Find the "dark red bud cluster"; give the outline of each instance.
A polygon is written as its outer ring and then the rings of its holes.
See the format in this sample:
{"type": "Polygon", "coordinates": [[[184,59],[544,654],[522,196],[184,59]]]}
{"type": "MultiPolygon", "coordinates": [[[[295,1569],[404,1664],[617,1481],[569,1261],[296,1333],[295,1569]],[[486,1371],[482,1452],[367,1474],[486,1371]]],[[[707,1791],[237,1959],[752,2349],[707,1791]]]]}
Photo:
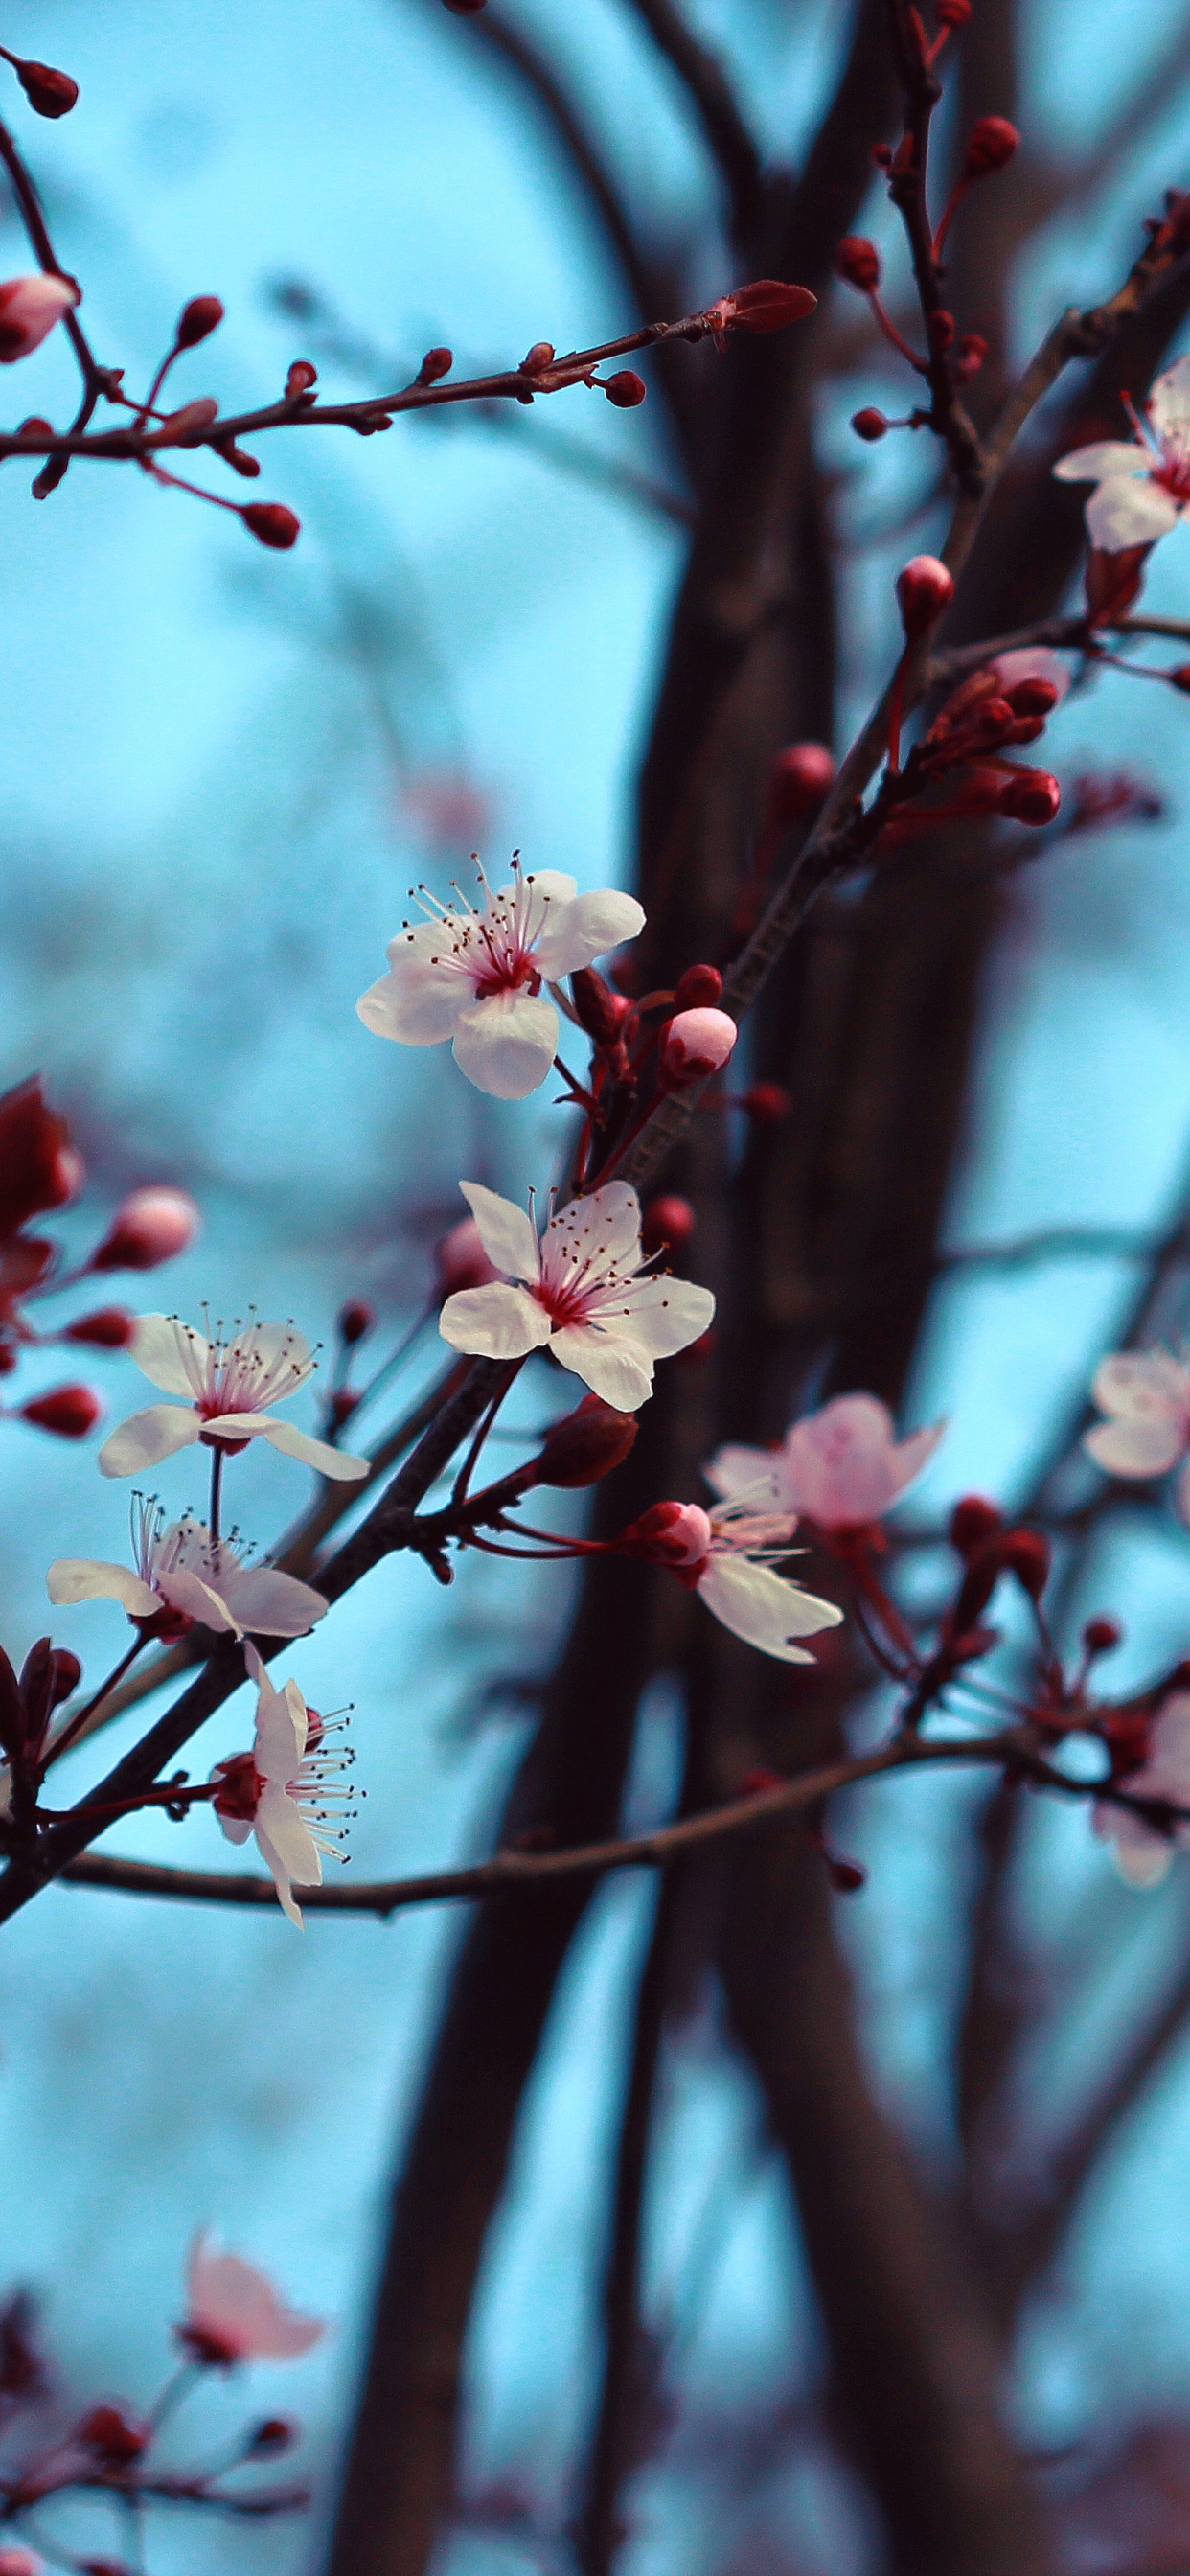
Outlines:
{"type": "Polygon", "coordinates": [[[12,58],[19,82],[35,112],[45,118],[55,120],[70,112],[78,101],[79,85],[71,76],[58,69],[32,59],[20,61],[12,58]]]}
{"type": "Polygon", "coordinates": [[[635,1415],[616,1410],[594,1394],[587,1395],[575,1411],[550,1427],[539,1453],[523,1473],[526,1485],[545,1485],[565,1489],[578,1489],[592,1485],[623,1462],[633,1447],[638,1427],[635,1415]]]}
{"type": "Polygon", "coordinates": [[[880,257],[874,243],[865,236],[848,236],[841,241],[836,256],[836,271],[839,277],[860,292],[870,294],[879,287],[881,275],[880,257]]]}
{"type": "Polygon", "coordinates": [[[955,372],[959,381],[968,381],[978,373],[987,355],[988,343],[980,333],[964,334],[960,339],[955,372]]]}
{"type": "Polygon", "coordinates": [[[8,1241],[34,1217],[59,1208],[76,1195],[84,1176],[81,1160],[71,1147],[66,1121],[48,1108],[42,1095],[40,1078],[35,1076],[0,1097],[0,1240],[8,1241]]]}
{"type": "Polygon", "coordinates": [[[291,509],[279,503],[253,503],[242,507],[239,512],[245,524],[260,543],[272,549],[287,550],[293,546],[300,532],[300,522],[291,509]]]}
{"type": "Polygon", "coordinates": [[[1034,828],[1041,828],[1054,821],[1060,809],[1061,795],[1059,782],[1052,773],[1023,770],[1005,784],[999,799],[998,810],[1003,816],[1034,828]]]}
{"type": "Polygon", "coordinates": [[[222,323],[225,309],[221,300],[212,294],[193,297],[183,309],[175,333],[175,344],[180,349],[190,348],[204,341],[222,323]]]}
{"type": "Polygon", "coordinates": [[[960,1500],[951,1516],[950,1541],[964,1561],[965,1572],[946,1624],[953,1647],[978,1635],[977,1625],[1002,1574],[1012,1574],[1033,1602],[1039,1602],[1049,1577],[1052,1552],[1048,1540],[1036,1531],[1006,1526],[998,1508],[983,1497],[972,1495],[960,1500]]]}
{"type": "Polygon", "coordinates": [[[27,1780],[39,1770],[54,1711],[77,1689],[82,1669],[78,1657],[68,1650],[54,1648],[49,1637],[43,1637],[29,1651],[18,1678],[7,1655],[0,1648],[0,1748],[18,1778],[27,1780]]]}
{"type": "Polygon", "coordinates": [[[1005,118],[993,114],[979,118],[971,130],[961,176],[965,181],[995,173],[1005,167],[1017,150],[1020,139],[1018,130],[1005,118]]]}

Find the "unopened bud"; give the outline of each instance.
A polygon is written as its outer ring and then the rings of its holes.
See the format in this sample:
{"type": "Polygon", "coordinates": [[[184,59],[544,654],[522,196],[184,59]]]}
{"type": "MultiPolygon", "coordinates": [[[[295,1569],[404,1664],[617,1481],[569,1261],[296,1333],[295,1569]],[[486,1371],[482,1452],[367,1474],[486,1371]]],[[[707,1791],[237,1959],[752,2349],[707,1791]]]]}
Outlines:
{"type": "Polygon", "coordinates": [[[600,380],[606,397],[616,408],[636,408],[646,400],[647,387],[641,376],[633,370],[620,370],[609,378],[600,380]]]}
{"type": "Polygon", "coordinates": [[[867,1884],[867,1873],[863,1866],[823,1846],[820,1850],[829,1885],[834,1893],[849,1894],[860,1892],[867,1884]]]}
{"type": "Polygon", "coordinates": [[[961,1498],[953,1508],[949,1530],[950,1543],[964,1559],[1003,1528],[1003,1515],[995,1504],[981,1496],[972,1494],[961,1498]]]}
{"type": "Polygon", "coordinates": [[[836,256],[836,271],[841,278],[862,293],[871,293],[879,286],[881,273],[880,259],[875,245],[870,239],[860,236],[848,236],[841,241],[836,256]]]}
{"type": "Polygon", "coordinates": [[[118,2406],[108,2403],[100,2403],[92,2408],[77,2425],[77,2438],[106,2461],[126,2466],[141,2455],[149,2438],[148,2429],[139,2425],[118,2406]]]}
{"type": "Polygon", "coordinates": [[[278,2457],[292,2448],[299,2437],[297,2425],[285,2419],[272,2418],[264,2420],[251,2430],[246,2440],[244,2457],[249,2458],[278,2457]]]}
{"type": "Polygon", "coordinates": [[[954,30],[966,25],[971,17],[972,0],[937,0],[936,13],[939,25],[954,30]]]}
{"type": "Polygon", "coordinates": [[[1173,668],[1168,674],[1169,679],[1176,689],[1183,693],[1190,694],[1190,663],[1173,668]]]}
{"type": "Polygon", "coordinates": [[[815,309],[817,297],[804,286],[764,278],[732,291],[711,309],[719,328],[726,329],[737,326],[755,333],[771,332],[806,317],[815,309]]]}
{"type": "Polygon", "coordinates": [[[53,437],[53,424],[42,416],[30,415],[18,424],[18,435],[45,437],[53,437]]]}
{"type": "Polygon", "coordinates": [[[93,1273],[120,1269],[149,1270],[183,1253],[196,1238],[200,1225],[199,1207],[186,1191],[166,1185],[150,1185],[130,1191],[119,1204],[107,1235],[87,1265],[93,1273]]]}
{"type": "Polygon", "coordinates": [[[1020,140],[1018,130],[1005,118],[992,115],[980,118],[971,131],[961,176],[966,180],[997,172],[1004,167],[1016,152],[1020,140]]]}
{"type": "Polygon", "coordinates": [[[211,428],[217,420],[219,408],[217,400],[210,397],[198,397],[166,415],[155,425],[146,441],[150,445],[183,443],[190,437],[197,439],[211,428]]]}
{"type": "Polygon", "coordinates": [[[906,637],[911,642],[924,635],[949,606],[954,590],[953,576],[939,558],[921,554],[906,565],[897,578],[896,590],[906,637]]]}
{"type": "Polygon", "coordinates": [[[594,1394],[588,1395],[574,1412],[551,1426],[536,1458],[530,1464],[532,1483],[568,1489],[584,1488],[600,1480],[626,1458],[634,1444],[638,1427],[635,1415],[616,1410],[594,1394]]]}
{"type": "Polygon", "coordinates": [[[662,1050],[662,1065],[670,1081],[683,1082],[699,1080],[721,1069],[729,1061],[738,1037],[737,1024],[724,1012],[711,1008],[683,1010],[668,1024],[662,1050]]]}
{"type": "Polygon", "coordinates": [[[711,964],[697,963],[684,970],[677,983],[673,997],[675,1011],[682,1012],[705,1007],[715,1007],[720,1003],[723,987],[722,974],[711,964]]]}
{"type": "Polygon", "coordinates": [[[953,315],[947,309],[939,308],[930,314],[928,326],[929,339],[933,348],[940,351],[948,349],[953,343],[956,329],[953,315]]]}
{"type": "Polygon", "coordinates": [[[1005,688],[1004,695],[1014,715],[1026,717],[1046,717],[1058,702],[1060,693],[1054,682],[1041,677],[1026,677],[1005,688]]]}
{"type": "Polygon", "coordinates": [[[999,810],[1004,816],[1034,827],[1041,827],[1053,821],[1060,809],[1061,793],[1058,781],[1052,774],[1041,771],[1026,771],[1007,782],[999,801],[999,810]]]}
{"type": "Polygon", "coordinates": [[[889,423],[884,413],[874,406],[865,406],[852,417],[850,425],[854,432],[867,442],[875,443],[887,434],[889,423]]]}
{"type": "Polygon", "coordinates": [[[100,1400],[90,1388],[81,1384],[67,1384],[19,1407],[20,1418],[59,1437],[76,1440],[86,1437],[101,1418],[103,1410],[100,1400]]]}
{"type": "Polygon", "coordinates": [[[79,97],[79,85],[72,77],[60,70],[40,62],[12,59],[19,82],[35,112],[46,118],[56,120],[71,111],[79,97]]]}
{"type": "Polygon", "coordinates": [[[75,280],[60,275],[40,272],[34,275],[20,276],[0,283],[0,364],[11,364],[27,356],[42,343],[67,312],[79,304],[80,291],[75,280]]]}
{"type": "Polygon", "coordinates": [[[1008,1534],[1003,1543],[1001,1557],[1004,1570],[1013,1573],[1031,1599],[1039,1601],[1048,1580],[1052,1558],[1050,1543],[1041,1533],[1020,1528],[1008,1534]]]}
{"type": "Polygon", "coordinates": [[[339,1311],[336,1328],[340,1339],[346,1346],[351,1347],[359,1343],[371,1329],[375,1319],[372,1308],[362,1299],[347,1300],[339,1311]]]}
{"type": "Polygon", "coordinates": [[[304,360],[296,360],[291,363],[287,372],[285,391],[287,396],[291,398],[309,391],[317,382],[317,370],[312,362],[304,360]]]}
{"type": "Polygon", "coordinates": [[[300,521],[291,509],[281,504],[254,503],[240,507],[240,514],[245,524],[261,544],[273,549],[287,550],[293,546],[300,531],[300,521]]]}
{"type": "Polygon", "coordinates": [[[425,354],[419,370],[417,381],[420,385],[430,385],[444,378],[450,371],[453,364],[453,351],[445,346],[435,346],[425,354]]]}
{"type": "Polygon", "coordinates": [[[595,968],[579,968],[572,973],[570,980],[573,1004],[583,1029],[602,1046],[613,1043],[632,1006],[626,997],[615,992],[595,968]]]}
{"type": "Polygon", "coordinates": [[[789,745],[778,754],[769,772],[766,822],[774,826],[785,825],[819,811],[830,791],[835,775],[835,757],[826,745],[810,740],[789,745]]]}
{"type": "Polygon", "coordinates": [[[1099,1615],[1085,1622],[1082,1634],[1083,1644],[1088,1657],[1095,1657],[1114,1650],[1123,1641],[1124,1631],[1120,1622],[1108,1615],[1099,1615]]]}
{"type": "Polygon", "coordinates": [[[359,1406],[362,1397],[359,1392],[342,1386],[334,1391],[330,1400],[330,1413],[333,1426],[336,1430],[342,1428],[359,1406]]]}
{"type": "Polygon", "coordinates": [[[676,1194],[662,1194],[648,1203],[643,1212],[641,1231],[642,1248],[648,1256],[665,1249],[680,1250],[692,1237],[696,1223],[695,1211],[688,1200],[676,1194]]]}
{"type": "Polygon", "coordinates": [[[763,1127],[781,1123],[789,1116],[792,1104],[790,1093],[786,1087],[773,1081],[758,1081],[740,1096],[736,1104],[755,1124],[763,1127]]]}
{"type": "Polygon", "coordinates": [[[699,1506],[665,1500],[654,1504],[622,1533],[616,1544],[621,1552],[674,1567],[699,1564],[709,1554],[714,1530],[709,1515],[699,1506]]]}
{"type": "Polygon", "coordinates": [[[220,298],[212,294],[195,296],[185,305],[176,328],[175,341],[178,348],[187,348],[197,345],[211,335],[223,321],[225,308],[220,298]]]}
{"type": "Polygon", "coordinates": [[[128,1309],[114,1306],[92,1311],[63,1328],[61,1339],[104,1348],[127,1348],[133,1340],[137,1319],[128,1309]]]}
{"type": "Polygon", "coordinates": [[[519,366],[518,373],[535,375],[543,372],[554,363],[555,355],[555,345],[544,340],[532,344],[519,366]]]}
{"type": "Polygon", "coordinates": [[[979,334],[965,334],[959,340],[958,357],[960,371],[965,378],[969,378],[979,371],[987,355],[988,344],[986,338],[979,334]]]}
{"type": "Polygon", "coordinates": [[[489,1284],[501,1277],[484,1250],[478,1227],[473,1216],[459,1221],[434,1247],[439,1293],[443,1298],[458,1291],[489,1284]]]}

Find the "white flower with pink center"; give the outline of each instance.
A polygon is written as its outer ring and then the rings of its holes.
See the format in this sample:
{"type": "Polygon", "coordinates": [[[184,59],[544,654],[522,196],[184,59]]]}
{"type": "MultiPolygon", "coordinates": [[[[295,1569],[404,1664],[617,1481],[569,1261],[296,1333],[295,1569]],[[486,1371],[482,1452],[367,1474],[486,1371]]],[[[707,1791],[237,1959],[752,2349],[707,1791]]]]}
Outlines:
{"type": "Polygon", "coordinates": [[[541,1239],[527,1212],[479,1184],[461,1183],[489,1260],[504,1275],[500,1282],[454,1293],[443,1304],[438,1328],[453,1348],[495,1360],[514,1360],[544,1348],[608,1403],[622,1411],[635,1411],[651,1394],[655,1360],[674,1355],[698,1339],[711,1323],[716,1303],[709,1290],[658,1271],[642,1256],[640,1200],[628,1183],[610,1182],[551,1216],[541,1239]]]}
{"type": "Polygon", "coordinates": [[[788,1556],[797,1519],[791,1514],[753,1512],[722,1503],[708,1512],[698,1505],[670,1506],[673,1516],[659,1541],[664,1560],[677,1570],[723,1626],[764,1653],[787,1662],[811,1663],[816,1659],[796,1641],[840,1624],[843,1614],[836,1605],[811,1593],[773,1569],[788,1556]]]}
{"type": "Polygon", "coordinates": [[[554,870],[523,872],[514,858],[512,883],[493,894],[481,874],[484,904],[479,910],[459,895],[456,907],[440,906],[423,887],[415,897],[430,919],[404,927],[388,946],[390,969],[357,1003],[358,1015],[373,1032],[406,1045],[427,1046],[452,1040],[456,1063],[475,1086],[501,1099],[523,1099],[547,1080],[560,1042],[557,1011],[541,990],[639,934],[646,916],[635,898],[609,889],[578,895],[575,879],[554,870]]]}
{"type": "Polygon", "coordinates": [[[234,2253],[216,2253],[204,2232],[194,2241],[188,2266],[186,2319],[176,2332],[196,2360],[226,2368],[255,2359],[291,2359],[301,2357],[319,2341],[326,2330],[322,2321],[296,2312],[287,2305],[265,2274],[234,2253]]]}
{"type": "Polygon", "coordinates": [[[157,1635],[181,1635],[195,1622],[242,1638],[247,1631],[288,1638],[307,1633],[326,1611],[323,1595],[277,1568],[246,1564],[232,1539],[213,1540],[205,1525],[189,1515],[168,1524],[155,1497],[135,1496],[132,1516],[133,1568],[107,1561],[60,1558],[52,1562],[46,1577],[48,1597],[56,1606],[104,1596],[120,1601],[134,1625],[144,1623],[157,1635]]]}
{"type": "Polygon", "coordinates": [[[196,1441],[234,1451],[256,1436],[329,1478],[352,1481],[368,1473],[368,1461],[313,1438],[288,1423],[275,1420],[267,1407],[288,1398],[309,1378],[317,1363],[304,1336],[290,1323],[238,1325],[226,1340],[220,1326],[212,1339],[173,1316],[154,1314],[138,1317],[129,1349],[144,1374],[167,1393],[189,1397],[189,1403],[151,1406],[129,1418],[110,1435],[99,1451],[98,1465],[109,1478],[142,1472],[196,1441]]]}
{"type": "Polygon", "coordinates": [[[720,1447],[704,1472],[714,1492],[742,1505],[771,1507],[801,1514],[825,1530],[861,1527],[881,1518],[915,1480],[945,1433],[943,1421],[898,1442],[893,1417],[886,1406],[870,1394],[858,1392],[836,1396],[816,1413],[794,1422],[775,1451],[730,1444],[720,1447]]]}
{"type": "MultiPolygon", "coordinates": [[[[1163,1474],[1185,1457],[1190,1445],[1190,1367],[1165,1350],[1156,1348],[1140,1353],[1127,1352],[1110,1355],[1098,1367],[1092,1385],[1093,1399],[1109,1419],[1086,1433],[1084,1445],[1089,1455],[1110,1474],[1126,1478],[1143,1478],[1163,1474]]],[[[1190,1522],[1190,1462],[1188,1458],[1177,1481],[1176,1498],[1181,1516],[1190,1522]]]]}
{"type": "Polygon", "coordinates": [[[212,1803],[226,1838],[242,1845],[252,1834],[272,1876],[284,1911],[299,1928],[303,1921],[291,1888],[321,1885],[323,1856],[343,1859],[341,1817],[349,1794],[341,1776],[352,1766],[352,1754],[327,1748],[326,1739],[340,1721],[327,1721],[308,1709],[297,1682],[291,1679],[279,1690],[273,1685],[257,1649],[248,1640],[244,1649],[246,1665],[259,1690],[253,1751],[217,1763],[211,1777],[220,1784],[212,1803]]]}
{"type": "MultiPolygon", "coordinates": [[[[1121,1777],[1119,1787],[1140,1798],[1168,1802],[1171,1806],[1190,1808],[1190,1693],[1173,1692],[1164,1700],[1151,1732],[1145,1764],[1121,1777]]],[[[1118,1869],[1128,1883],[1142,1890],[1154,1887],[1166,1877],[1176,1850],[1190,1844],[1190,1822],[1173,1822],[1167,1834],[1130,1809],[1103,1800],[1095,1805],[1093,1821],[1097,1834],[1111,1842],[1118,1869]]]]}
{"type": "Polygon", "coordinates": [[[1093,546],[1108,552],[1152,544],[1172,530],[1190,502],[1190,356],[1185,356],[1156,379],[1142,418],[1134,414],[1138,435],[1132,442],[1101,440],[1059,458],[1053,470],[1060,480],[1093,482],[1097,487],[1086,507],[1086,525],[1093,546]]]}

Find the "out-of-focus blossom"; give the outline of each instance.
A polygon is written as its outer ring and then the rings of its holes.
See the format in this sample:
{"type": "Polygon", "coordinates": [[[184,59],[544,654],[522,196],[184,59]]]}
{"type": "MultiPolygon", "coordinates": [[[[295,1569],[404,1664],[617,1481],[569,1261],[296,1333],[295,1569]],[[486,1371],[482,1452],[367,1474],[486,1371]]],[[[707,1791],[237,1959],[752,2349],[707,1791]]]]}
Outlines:
{"type": "Polygon", "coordinates": [[[810,1593],[773,1569],[788,1555],[797,1520],[792,1514],[752,1512],[724,1502],[708,1512],[698,1505],[663,1502],[652,1507],[621,1536],[623,1551],[668,1565],[726,1628],[759,1650],[786,1662],[813,1663],[814,1657],[795,1641],[839,1624],[843,1614],[836,1605],[810,1593]]]}
{"type": "Polygon", "coordinates": [[[145,1186],[129,1192],[118,1206],[106,1237],[88,1262],[89,1270],[100,1272],[117,1269],[149,1270],[187,1250],[198,1234],[201,1221],[198,1206],[187,1192],[171,1186],[145,1186]]]}
{"type": "Polygon", "coordinates": [[[52,330],[81,300],[78,285],[72,278],[41,272],[0,282],[0,364],[11,364],[31,354],[47,337],[52,330]]]}
{"type": "Polygon", "coordinates": [[[850,1393],[836,1397],[816,1413],[792,1423],[779,1450],[768,1450],[731,1444],[719,1448],[705,1472],[713,1491],[730,1501],[759,1509],[772,1508],[802,1514],[826,1530],[863,1526],[881,1518],[919,1475],[944,1434],[944,1421],[898,1441],[889,1408],[869,1393],[850,1393]]]}
{"type": "MultiPolygon", "coordinates": [[[[1089,1455],[1109,1473],[1129,1479],[1164,1474],[1190,1450],[1190,1368],[1163,1349],[1112,1354],[1099,1365],[1092,1384],[1093,1399],[1109,1419],[1085,1434],[1084,1445],[1089,1455]]],[[[1177,1481],[1177,1505],[1182,1517],[1190,1521],[1190,1459],[1177,1481]]]]}
{"type": "Polygon", "coordinates": [[[35,1076],[0,1096],[0,1237],[7,1243],[35,1216],[54,1211],[76,1196],[85,1175],[81,1159],[71,1146],[66,1121],[46,1106],[39,1077],[35,1076]]]}
{"type": "MultiPolygon", "coordinates": [[[[1164,1701],[1153,1725],[1146,1759],[1140,1767],[1127,1772],[1118,1784],[1133,1796],[1190,1808],[1190,1693],[1175,1690],[1164,1701]]],[[[1146,1890],[1162,1882],[1170,1867],[1176,1849],[1190,1844],[1190,1822],[1173,1822],[1168,1833],[1151,1824],[1131,1809],[1101,1800],[1094,1808],[1095,1832],[1111,1843],[1119,1872],[1132,1886],[1146,1890]]]]}
{"type": "Polygon", "coordinates": [[[254,2359],[289,2359],[301,2357],[320,2340],[325,2330],[323,2322],[290,2309],[266,2275],[234,2253],[216,2253],[204,2232],[195,2240],[189,2260],[187,2284],[187,2316],[177,2332],[194,2358],[210,2365],[229,2367],[254,2359]]]}
{"type": "Polygon", "coordinates": [[[608,890],[579,895],[573,878],[555,871],[523,872],[514,859],[512,883],[493,894],[482,877],[484,906],[440,907],[423,889],[417,898],[429,919],[403,929],[387,948],[391,970],[362,996],[356,1008],[365,1025],[381,1036],[418,1047],[451,1040],[459,1067],[476,1086],[503,1100],[523,1098],[547,1080],[559,1044],[558,1013],[541,989],[640,933],[646,916],[634,897],[608,890]]]}
{"type": "Polygon", "coordinates": [[[1098,441],[1059,458],[1053,470],[1060,480],[1095,483],[1096,488],[1084,511],[1092,546],[1106,553],[1150,545],[1172,530],[1190,501],[1190,357],[1183,357],[1156,380],[1138,426],[1141,433],[1134,441],[1098,441]]]}
{"type": "Polygon", "coordinates": [[[473,1216],[457,1222],[435,1245],[434,1254],[439,1296],[445,1296],[494,1282],[500,1275],[484,1250],[479,1228],[473,1216]]]}
{"type": "Polygon", "coordinates": [[[651,1393],[655,1361],[685,1349],[705,1332],[714,1314],[715,1298],[705,1288],[648,1270],[641,1255],[639,1197],[627,1183],[611,1182],[551,1217],[540,1240],[527,1212],[478,1184],[460,1184],[475,1217],[486,1255],[503,1275],[499,1282],[448,1297],[439,1318],[442,1335],[456,1349],[498,1360],[514,1360],[544,1347],[615,1408],[634,1412],[651,1393]]]}
{"type": "Polygon", "coordinates": [[[225,1340],[219,1331],[212,1340],[175,1317],[151,1314],[139,1318],[131,1350],[144,1375],[166,1392],[191,1398],[186,1405],[155,1405],[135,1414],[111,1433],[99,1453],[99,1466],[108,1477],[139,1473],[196,1441],[240,1449],[255,1435],[331,1479],[352,1480],[367,1475],[368,1460],[338,1450],[273,1417],[266,1408],[293,1395],[317,1365],[304,1337],[290,1324],[249,1323],[225,1340]]]}
{"type": "Polygon", "coordinates": [[[56,1558],[46,1574],[50,1601],[59,1606],[101,1596],[119,1600],[134,1625],[146,1624],[155,1635],[180,1636],[197,1620],[211,1630],[293,1637],[307,1633],[326,1611],[326,1601],[317,1591],[277,1568],[245,1564],[230,1539],[213,1540],[204,1524],[188,1515],[167,1525],[156,1497],[134,1499],[132,1526],[135,1570],[116,1563],[72,1558],[56,1558]]]}
{"type": "Polygon", "coordinates": [[[237,1844],[253,1836],[272,1876],[284,1911],[299,1928],[303,1922],[291,1888],[321,1885],[323,1855],[341,1859],[338,1835],[327,1830],[331,1810],[341,1808],[347,1793],[338,1778],[350,1765],[351,1755],[325,1749],[328,1725],[308,1709],[297,1682],[291,1679],[279,1690],[274,1687],[256,1647],[245,1643],[245,1661],[259,1691],[253,1752],[234,1756],[216,1765],[211,1777],[220,1784],[213,1803],[225,1836],[237,1844]]]}

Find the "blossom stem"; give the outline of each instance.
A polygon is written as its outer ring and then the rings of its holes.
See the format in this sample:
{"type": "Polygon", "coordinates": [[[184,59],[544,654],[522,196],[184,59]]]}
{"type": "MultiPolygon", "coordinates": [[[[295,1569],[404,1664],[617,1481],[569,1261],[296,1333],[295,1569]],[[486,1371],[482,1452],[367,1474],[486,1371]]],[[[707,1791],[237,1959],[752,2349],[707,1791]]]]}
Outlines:
{"type": "Polygon", "coordinates": [[[452,1508],[457,1508],[466,1501],[472,1475],[485,1442],[501,1407],[524,1363],[523,1358],[506,1365],[503,1381],[498,1387],[481,1417],[455,1482],[451,1497],[452,1508]]]}
{"type": "MultiPolygon", "coordinates": [[[[140,1793],[128,1799],[93,1805],[84,1799],[78,1812],[85,1812],[89,1818],[109,1820],[155,1806],[174,1806],[208,1802],[215,1797],[221,1784],[217,1781],[192,1784],[179,1781],[140,1793]]],[[[67,1814],[76,1812],[39,1809],[41,1822],[52,1824],[63,1822],[67,1814]]]]}
{"type": "Polygon", "coordinates": [[[217,1442],[212,1445],[211,1483],[208,1526],[211,1542],[216,1545],[221,1537],[220,1517],[224,1451],[221,1445],[217,1442]]]}
{"type": "Polygon", "coordinates": [[[142,1629],[136,1635],[132,1644],[85,1705],[66,1725],[48,1748],[46,1759],[47,1766],[61,1756],[79,1737],[95,1712],[124,1676],[147,1642],[146,1634],[142,1629]]]}
{"type": "Polygon", "coordinates": [[[188,2356],[176,2366],[149,2412],[148,2422],[152,2436],[156,2436],[164,2424],[175,2412],[190,2388],[201,2374],[204,2365],[188,2356]]]}

